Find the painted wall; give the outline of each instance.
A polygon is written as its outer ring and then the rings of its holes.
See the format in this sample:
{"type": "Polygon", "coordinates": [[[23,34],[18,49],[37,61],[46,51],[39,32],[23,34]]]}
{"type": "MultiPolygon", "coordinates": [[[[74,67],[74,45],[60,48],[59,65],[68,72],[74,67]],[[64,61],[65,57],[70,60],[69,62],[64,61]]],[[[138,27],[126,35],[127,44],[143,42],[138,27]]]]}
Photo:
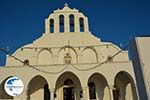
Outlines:
{"type": "Polygon", "coordinates": [[[136,37],[133,41],[132,40],[130,45],[131,49],[132,57],[134,68],[135,73],[138,87],[139,91],[140,99],[143,100],[149,100],[150,98],[150,66],[149,68],[150,64],[150,54],[149,56],[150,48],[149,44],[150,42],[150,37],[136,37]]]}

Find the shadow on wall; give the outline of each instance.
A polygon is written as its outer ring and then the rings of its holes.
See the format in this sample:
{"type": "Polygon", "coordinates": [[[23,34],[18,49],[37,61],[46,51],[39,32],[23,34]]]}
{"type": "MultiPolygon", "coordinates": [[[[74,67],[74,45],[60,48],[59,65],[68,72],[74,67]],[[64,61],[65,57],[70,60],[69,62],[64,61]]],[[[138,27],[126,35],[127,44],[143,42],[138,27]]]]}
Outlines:
{"type": "Polygon", "coordinates": [[[0,83],[0,100],[2,99],[6,100],[7,99],[11,99],[9,100],[13,99],[13,97],[8,95],[5,91],[4,86],[5,83],[8,78],[13,77],[11,76],[7,77],[4,81],[3,79],[2,83],[0,83]]]}
{"type": "Polygon", "coordinates": [[[50,100],[50,95],[49,86],[45,78],[39,75],[38,75],[34,77],[30,80],[30,81],[28,85],[27,96],[27,100],[30,100],[35,99],[40,100],[38,99],[42,100],[44,99],[45,100],[50,100]]]}
{"type": "Polygon", "coordinates": [[[120,100],[118,99],[127,100],[137,100],[137,96],[136,89],[134,85],[135,85],[134,82],[133,78],[126,72],[122,71],[118,73],[115,78],[115,87],[114,85],[115,89],[114,91],[113,89],[114,100],[120,100]]]}

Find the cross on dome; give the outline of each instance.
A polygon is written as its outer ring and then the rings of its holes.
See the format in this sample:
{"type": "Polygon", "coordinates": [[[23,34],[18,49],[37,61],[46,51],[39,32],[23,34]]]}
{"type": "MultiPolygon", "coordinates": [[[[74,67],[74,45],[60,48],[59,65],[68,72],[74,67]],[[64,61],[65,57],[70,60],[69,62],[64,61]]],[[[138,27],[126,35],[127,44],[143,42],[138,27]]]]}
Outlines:
{"type": "Polygon", "coordinates": [[[66,3],[63,5],[66,7],[68,7],[68,4],[66,3]]]}

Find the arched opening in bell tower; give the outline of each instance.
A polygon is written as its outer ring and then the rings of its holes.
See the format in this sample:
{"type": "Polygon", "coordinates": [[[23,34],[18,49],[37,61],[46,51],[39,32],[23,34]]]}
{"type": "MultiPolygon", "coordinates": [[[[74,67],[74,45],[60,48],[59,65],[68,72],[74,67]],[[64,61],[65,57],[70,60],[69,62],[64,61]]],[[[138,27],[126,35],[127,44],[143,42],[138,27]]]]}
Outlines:
{"type": "Polygon", "coordinates": [[[79,18],[79,23],[80,25],[79,24],[80,28],[80,32],[84,32],[84,20],[81,16],[81,18],[79,18]]]}
{"type": "Polygon", "coordinates": [[[75,30],[74,25],[75,27],[74,22],[74,15],[72,13],[70,16],[69,14],[69,18],[70,28],[70,32],[74,32],[75,30]]]}
{"type": "Polygon", "coordinates": [[[50,33],[54,33],[54,19],[50,19],[50,33]]]}
{"type": "Polygon", "coordinates": [[[59,27],[60,25],[59,29],[60,27],[59,32],[64,32],[64,17],[65,16],[61,15],[59,17],[59,27]]]}

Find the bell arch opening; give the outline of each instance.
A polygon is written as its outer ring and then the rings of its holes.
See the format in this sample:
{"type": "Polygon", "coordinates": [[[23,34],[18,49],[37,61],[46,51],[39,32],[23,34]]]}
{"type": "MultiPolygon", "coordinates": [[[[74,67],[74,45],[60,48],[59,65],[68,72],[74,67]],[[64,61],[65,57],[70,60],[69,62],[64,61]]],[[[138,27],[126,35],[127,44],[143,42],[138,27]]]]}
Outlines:
{"type": "Polygon", "coordinates": [[[50,19],[50,33],[54,33],[54,19],[50,19]]]}
{"type": "Polygon", "coordinates": [[[63,15],[59,15],[59,32],[64,32],[64,16],[63,15]]]}
{"type": "Polygon", "coordinates": [[[74,32],[75,31],[75,27],[74,16],[72,13],[70,16],[69,14],[69,21],[70,25],[69,23],[70,28],[70,32],[74,32]]]}
{"type": "Polygon", "coordinates": [[[80,32],[84,32],[85,28],[84,30],[84,20],[81,16],[81,18],[79,18],[79,20],[80,32]]]}

